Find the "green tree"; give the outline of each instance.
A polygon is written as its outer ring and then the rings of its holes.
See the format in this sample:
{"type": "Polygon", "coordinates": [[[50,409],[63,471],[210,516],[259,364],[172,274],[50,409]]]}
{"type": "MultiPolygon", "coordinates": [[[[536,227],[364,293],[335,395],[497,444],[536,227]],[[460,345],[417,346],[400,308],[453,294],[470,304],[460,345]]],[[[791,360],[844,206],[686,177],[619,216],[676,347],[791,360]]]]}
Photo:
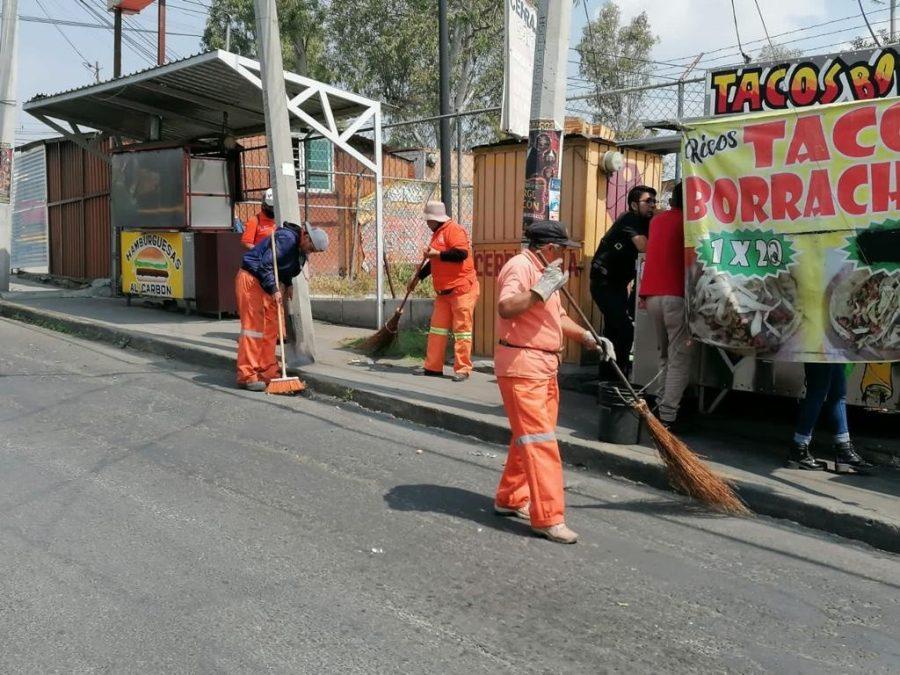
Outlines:
{"type": "Polygon", "coordinates": [[[595,87],[596,93],[590,100],[596,112],[595,121],[602,122],[614,130],[619,138],[632,138],[646,135],[640,121],[653,116],[642,106],[647,95],[644,91],[615,94],[605,93],[614,90],[637,88],[650,84],[653,67],[648,60],[653,47],[659,39],[652,33],[648,16],[645,11],[636,16],[627,24],[622,25],[620,8],[612,1],[601,7],[597,18],[587,23],[583,29],[581,39],[577,47],[580,57],[579,73],[595,87]]]}
{"type": "MultiPolygon", "coordinates": [[[[380,100],[386,104],[387,117],[395,121],[432,116],[439,112],[439,91],[437,3],[433,0],[331,0],[329,10],[329,37],[328,60],[337,83],[348,89],[380,100]]],[[[495,0],[450,0],[448,20],[450,43],[451,87],[451,109],[467,110],[496,105],[502,94],[502,56],[503,4],[495,0]]],[[[436,145],[436,124],[421,124],[391,129],[391,139],[394,144],[436,145]]],[[[467,144],[495,138],[496,119],[467,119],[464,126],[467,144]]]]}
{"type": "MultiPolygon", "coordinates": [[[[326,3],[321,0],[278,0],[277,5],[285,68],[299,74],[322,80],[328,78],[328,68],[324,57],[327,37],[325,25],[327,12],[326,3]]],[[[204,47],[208,49],[224,49],[226,39],[227,25],[231,26],[231,51],[246,56],[256,58],[257,48],[254,0],[212,0],[202,41],[204,47]]]]}

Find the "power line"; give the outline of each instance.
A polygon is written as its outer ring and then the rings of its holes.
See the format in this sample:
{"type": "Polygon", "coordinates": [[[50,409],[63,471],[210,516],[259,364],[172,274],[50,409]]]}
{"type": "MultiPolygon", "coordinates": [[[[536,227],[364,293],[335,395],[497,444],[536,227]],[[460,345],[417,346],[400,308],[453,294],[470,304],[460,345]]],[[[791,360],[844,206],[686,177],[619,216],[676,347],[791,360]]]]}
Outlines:
{"type": "MultiPolygon", "coordinates": [[[[51,25],[67,26],[79,28],[108,29],[108,25],[72,20],[48,18],[36,16],[24,15],[19,15],[18,19],[23,22],[27,22],[51,25]]],[[[123,32],[127,31],[135,33],[156,33],[156,29],[150,29],[138,27],[131,27],[127,28],[123,27],[123,32]]],[[[171,32],[167,31],[167,36],[188,37],[202,38],[202,34],[179,32],[171,32]]]]}
{"type": "Polygon", "coordinates": [[[743,50],[741,44],[734,0],[731,0],[731,4],[734,23],[735,33],[739,50],[746,63],[750,63],[751,59],[743,50]]]}
{"type": "Polygon", "coordinates": [[[861,0],[858,0],[859,9],[861,14],[870,33],[876,45],[880,48],[882,47],[881,42],[872,28],[865,11],[863,8],[861,0]]]}
{"type": "Polygon", "coordinates": [[[762,13],[759,4],[758,0],[754,0],[754,3],[761,21],[766,38],[769,44],[770,48],[774,49],[775,46],[772,41],[768,33],[767,27],[762,13]]]}
{"type": "MultiPolygon", "coordinates": [[[[89,65],[89,60],[74,44],[65,33],[58,25],[54,24],[54,27],[64,39],[82,60],[85,65],[89,65]]],[[[34,0],[44,13],[49,21],[51,18],[49,12],[40,0],[34,0]]]]}

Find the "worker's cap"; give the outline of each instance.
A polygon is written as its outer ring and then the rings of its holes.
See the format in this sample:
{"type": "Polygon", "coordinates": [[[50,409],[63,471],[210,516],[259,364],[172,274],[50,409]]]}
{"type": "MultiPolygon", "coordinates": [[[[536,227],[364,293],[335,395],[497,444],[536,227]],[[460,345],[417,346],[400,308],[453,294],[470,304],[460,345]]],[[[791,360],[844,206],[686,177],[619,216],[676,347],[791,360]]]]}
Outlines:
{"type": "Polygon", "coordinates": [[[305,228],[315,249],[316,252],[323,252],[327,250],[329,243],[329,238],[327,233],[323,229],[312,226],[308,223],[305,223],[305,228]]]}
{"type": "Polygon", "coordinates": [[[447,214],[444,203],[440,201],[428,201],[425,206],[424,213],[426,221],[445,222],[451,219],[447,214]]]}
{"type": "Polygon", "coordinates": [[[532,244],[540,246],[548,244],[554,244],[565,247],[572,248],[580,248],[581,244],[574,241],[570,240],[566,227],[562,222],[550,220],[537,220],[528,225],[525,230],[525,239],[532,244]]]}
{"type": "Polygon", "coordinates": [[[265,206],[274,207],[274,194],[272,188],[268,188],[265,193],[263,203],[265,206]]]}

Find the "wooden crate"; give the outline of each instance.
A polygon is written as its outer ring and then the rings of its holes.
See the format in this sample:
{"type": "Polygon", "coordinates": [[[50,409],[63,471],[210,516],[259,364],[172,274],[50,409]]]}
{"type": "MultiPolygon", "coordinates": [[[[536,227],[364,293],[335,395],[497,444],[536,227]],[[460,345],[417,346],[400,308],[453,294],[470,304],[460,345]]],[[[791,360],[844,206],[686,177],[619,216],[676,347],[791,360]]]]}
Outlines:
{"type": "MultiPolygon", "coordinates": [[[[569,289],[598,329],[601,324],[601,315],[591,300],[589,288],[589,266],[596,247],[617,216],[626,209],[625,196],[633,185],[646,184],[659,190],[662,177],[662,158],[656,154],[630,149],[623,151],[625,168],[609,177],[601,167],[604,152],[618,149],[613,141],[573,133],[566,136],[563,145],[561,207],[560,219],[567,225],[571,238],[581,243],[582,247],[567,254],[566,265],[570,272],[569,289]]],[[[492,356],[495,342],[496,294],[496,277],[503,262],[520,251],[523,218],[525,157],[528,144],[524,142],[503,142],[474,149],[474,212],[472,236],[476,268],[481,286],[481,295],[475,311],[473,353],[482,356],[492,356]]],[[[580,363],[582,359],[580,344],[568,343],[564,358],[568,363],[580,363]]]]}

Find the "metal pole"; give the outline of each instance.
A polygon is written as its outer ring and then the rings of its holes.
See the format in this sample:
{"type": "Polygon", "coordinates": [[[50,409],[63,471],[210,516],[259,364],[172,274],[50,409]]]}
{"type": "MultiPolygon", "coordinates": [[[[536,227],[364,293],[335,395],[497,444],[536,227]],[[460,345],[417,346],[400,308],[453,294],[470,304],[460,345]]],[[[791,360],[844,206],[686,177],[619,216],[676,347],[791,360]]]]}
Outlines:
{"type": "Polygon", "coordinates": [[[157,61],[157,65],[163,65],[166,60],[165,54],[166,48],[166,0],[158,0],[158,28],[157,61]]]}
{"type": "Polygon", "coordinates": [[[383,178],[382,155],[382,112],[379,104],[374,116],[375,163],[376,167],[375,178],[375,213],[376,235],[376,294],[377,298],[376,313],[376,328],[380,328],[383,324],[384,308],[384,272],[382,262],[385,256],[385,247],[383,225],[383,178]]]}
{"type": "Polygon", "coordinates": [[[458,114],[456,117],[456,134],[457,138],[456,149],[457,178],[456,182],[457,186],[457,203],[456,216],[457,222],[461,222],[462,216],[462,153],[463,155],[462,141],[461,118],[458,114]]]}
{"type": "Polygon", "coordinates": [[[448,215],[452,215],[451,160],[450,123],[449,117],[442,117],[450,113],[450,75],[449,52],[449,33],[447,11],[447,0],[439,0],[439,58],[440,112],[441,116],[440,125],[440,150],[441,166],[440,171],[442,200],[445,205],[448,215]]]}
{"type": "Polygon", "coordinates": [[[230,52],[231,42],[231,19],[230,15],[226,15],[226,23],[225,46],[225,51],[230,52]]]}
{"type": "Polygon", "coordinates": [[[894,44],[896,35],[895,26],[896,0],[891,0],[890,5],[890,42],[894,44]]]}
{"type": "MultiPolygon", "coordinates": [[[[684,85],[683,81],[679,81],[677,87],[677,117],[680,125],[683,115],[684,89],[684,85]]],[[[676,152],[675,177],[676,184],[681,178],[681,151],[676,152]]]]}
{"type": "Polygon", "coordinates": [[[13,162],[17,108],[16,101],[16,77],[17,4],[17,0],[4,0],[2,22],[0,26],[0,165],[5,165],[5,169],[8,173],[8,182],[0,183],[0,292],[9,291],[11,264],[12,228],[11,224],[12,210],[11,198],[13,173],[13,162]]]}
{"type": "Polygon", "coordinates": [[[114,78],[118,78],[121,76],[122,60],[122,9],[117,7],[114,11],[114,78]]]}
{"type": "MultiPolygon", "coordinates": [[[[293,157],[278,20],[275,0],[254,0],[264,108],[270,176],[270,181],[274,191],[276,222],[279,226],[284,222],[301,223],[297,190],[297,179],[293,157]]],[[[305,275],[302,271],[293,281],[293,299],[288,307],[294,329],[294,340],[289,345],[288,364],[293,368],[315,362],[314,332],[308,283],[305,275]]]]}
{"type": "Polygon", "coordinates": [[[567,57],[572,0],[541,0],[536,35],[528,150],[526,156],[523,225],[527,227],[534,220],[549,219],[558,220],[563,142],[567,57]]]}

